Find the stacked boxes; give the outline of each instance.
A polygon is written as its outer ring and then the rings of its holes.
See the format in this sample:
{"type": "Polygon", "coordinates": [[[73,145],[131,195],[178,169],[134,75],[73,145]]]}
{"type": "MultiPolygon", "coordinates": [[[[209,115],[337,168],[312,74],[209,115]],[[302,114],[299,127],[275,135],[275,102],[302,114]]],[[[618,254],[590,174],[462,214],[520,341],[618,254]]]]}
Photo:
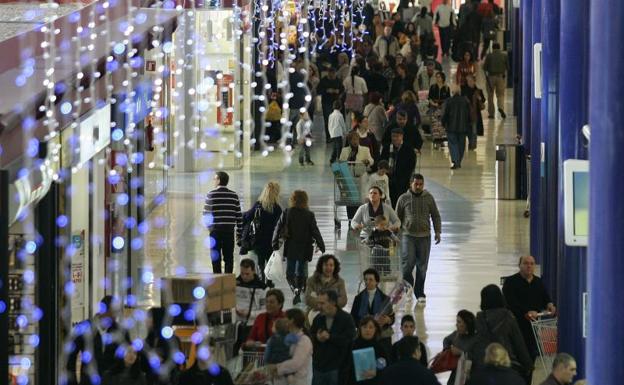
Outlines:
{"type": "Polygon", "coordinates": [[[189,275],[182,277],[163,277],[161,280],[161,300],[163,307],[172,303],[183,304],[190,304],[198,300],[195,295],[203,294],[201,288],[204,288],[204,305],[206,313],[209,313],[232,309],[236,306],[236,296],[235,294],[236,282],[234,274],[214,274],[205,276],[195,275],[189,275]]]}

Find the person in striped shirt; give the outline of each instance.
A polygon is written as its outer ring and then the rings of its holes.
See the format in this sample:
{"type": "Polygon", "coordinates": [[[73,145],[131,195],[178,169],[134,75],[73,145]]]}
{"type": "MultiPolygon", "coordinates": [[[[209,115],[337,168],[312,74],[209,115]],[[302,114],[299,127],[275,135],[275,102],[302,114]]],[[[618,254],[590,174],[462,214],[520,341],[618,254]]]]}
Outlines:
{"type": "Polygon", "coordinates": [[[211,251],[211,256],[213,269],[213,273],[222,273],[222,259],[225,264],[225,273],[233,273],[234,231],[236,231],[236,239],[240,240],[242,228],[242,216],[240,200],[236,192],[231,190],[226,187],[229,181],[229,176],[226,172],[218,171],[214,175],[215,188],[207,193],[203,214],[205,223],[210,231],[210,235],[213,239],[211,251]]]}

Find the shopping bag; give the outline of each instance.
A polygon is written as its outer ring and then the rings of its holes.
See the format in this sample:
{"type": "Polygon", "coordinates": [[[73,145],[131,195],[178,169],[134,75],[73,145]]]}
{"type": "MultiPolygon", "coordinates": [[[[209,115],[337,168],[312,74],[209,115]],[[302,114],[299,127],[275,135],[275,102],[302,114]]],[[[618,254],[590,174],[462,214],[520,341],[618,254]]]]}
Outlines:
{"type": "Polygon", "coordinates": [[[472,361],[468,359],[466,353],[462,353],[459,359],[457,366],[455,380],[454,385],[465,385],[469,377],[472,365],[472,361]]]}
{"type": "Polygon", "coordinates": [[[274,250],[266,265],[264,272],[267,279],[276,282],[282,281],[284,279],[285,275],[282,256],[280,252],[276,250],[275,252],[274,250]]]}

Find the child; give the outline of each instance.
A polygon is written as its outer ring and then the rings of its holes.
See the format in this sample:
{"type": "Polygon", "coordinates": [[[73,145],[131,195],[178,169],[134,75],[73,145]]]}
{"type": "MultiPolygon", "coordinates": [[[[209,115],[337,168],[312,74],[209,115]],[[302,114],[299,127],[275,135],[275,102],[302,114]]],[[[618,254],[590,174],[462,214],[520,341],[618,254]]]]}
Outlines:
{"type": "Polygon", "coordinates": [[[374,218],[374,223],[375,227],[369,236],[367,240],[367,244],[372,247],[375,246],[381,247],[386,249],[390,248],[392,244],[398,241],[397,237],[393,233],[388,227],[388,219],[384,215],[380,215],[374,218]]]}
{"type": "Polygon", "coordinates": [[[296,126],[297,140],[301,148],[299,155],[299,161],[300,165],[304,166],[304,155],[306,164],[314,165],[310,158],[310,151],[312,143],[312,137],[311,132],[312,122],[307,112],[302,112],[296,126]]]}
{"type": "MultiPolygon", "coordinates": [[[[415,331],[416,327],[415,325],[415,321],[412,315],[407,314],[402,317],[401,321],[401,325],[400,329],[403,337],[408,336],[415,336],[415,331]]],[[[428,363],[427,350],[426,346],[421,342],[419,342],[421,353],[420,363],[427,367],[428,367],[428,363]]],[[[395,360],[398,358],[397,349],[399,340],[393,344],[392,349],[392,355],[395,360]]]]}
{"type": "Polygon", "coordinates": [[[274,333],[268,341],[266,347],[264,354],[264,365],[273,364],[277,364],[285,361],[290,358],[290,347],[298,342],[298,337],[294,334],[289,332],[289,321],[285,318],[279,318],[274,323],[274,333]]]}
{"type": "Polygon", "coordinates": [[[384,215],[380,215],[374,218],[375,227],[367,239],[367,243],[371,248],[371,267],[375,268],[383,277],[391,272],[391,257],[395,257],[393,251],[398,240],[396,236],[388,228],[388,220],[384,215]]]}
{"type": "Polygon", "coordinates": [[[389,163],[385,159],[378,162],[377,168],[377,172],[373,173],[368,176],[368,187],[363,191],[368,192],[372,186],[376,186],[380,188],[383,192],[383,201],[392,207],[392,203],[390,199],[389,184],[389,179],[387,175],[390,169],[389,163]]]}
{"type": "Polygon", "coordinates": [[[335,162],[339,156],[342,150],[343,142],[343,136],[347,131],[346,123],[345,122],[344,117],[341,112],[342,106],[341,102],[337,100],[333,104],[333,111],[330,115],[328,121],[328,129],[331,139],[333,146],[330,162],[330,164],[335,162]]]}

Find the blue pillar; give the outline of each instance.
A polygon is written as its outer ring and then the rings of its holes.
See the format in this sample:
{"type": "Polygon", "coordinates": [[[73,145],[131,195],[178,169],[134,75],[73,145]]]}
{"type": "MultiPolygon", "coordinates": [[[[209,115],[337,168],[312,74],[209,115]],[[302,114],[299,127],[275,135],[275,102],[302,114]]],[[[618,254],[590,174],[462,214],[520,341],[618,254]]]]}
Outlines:
{"type": "Polygon", "coordinates": [[[624,334],[622,323],[624,316],[624,235],[624,181],[621,176],[622,170],[622,150],[624,146],[624,135],[622,131],[622,118],[624,91],[619,75],[624,71],[624,51],[616,45],[624,34],[624,2],[620,0],[592,0],[590,13],[590,47],[589,120],[592,132],[589,155],[590,161],[590,184],[588,268],[589,316],[589,332],[587,342],[587,371],[589,384],[620,384],[624,376],[624,366],[621,359],[624,334]]]}
{"type": "Polygon", "coordinates": [[[587,159],[580,127],[588,123],[588,103],[589,69],[589,18],[589,0],[563,0],[561,6],[560,55],[559,144],[559,224],[558,228],[559,234],[558,287],[557,303],[559,314],[558,330],[559,342],[559,350],[573,355],[577,361],[578,378],[585,378],[585,341],[582,334],[582,296],[586,289],[586,261],[587,247],[567,247],[564,242],[563,171],[563,162],[568,159],[587,159]]]}
{"type": "MultiPolygon", "coordinates": [[[[540,199],[541,193],[541,164],[540,160],[541,148],[540,134],[541,104],[540,99],[536,99],[534,94],[535,86],[534,75],[531,78],[531,94],[530,98],[531,110],[530,116],[531,144],[531,190],[530,199],[531,203],[530,212],[530,249],[531,253],[540,264],[543,257],[543,226],[542,222],[543,218],[542,207],[540,199]]],[[[531,53],[535,43],[541,43],[541,6],[542,0],[532,0],[531,21],[531,53]]],[[[533,73],[533,65],[531,62],[531,73],[533,73]]]]}
{"type": "Polygon", "coordinates": [[[522,44],[522,59],[521,80],[522,90],[521,101],[522,110],[520,113],[521,118],[518,123],[521,125],[523,142],[526,153],[531,154],[531,121],[532,77],[533,54],[532,49],[532,0],[525,0],[521,2],[521,14],[522,44]]]}
{"type": "Polygon", "coordinates": [[[557,236],[558,222],[558,138],[559,75],[560,0],[544,0],[542,4],[542,25],[541,29],[542,41],[542,89],[540,134],[544,147],[545,161],[543,165],[544,171],[542,178],[541,192],[542,210],[544,229],[544,243],[542,263],[542,277],[552,296],[556,295],[556,270],[559,240],[557,236]]]}

